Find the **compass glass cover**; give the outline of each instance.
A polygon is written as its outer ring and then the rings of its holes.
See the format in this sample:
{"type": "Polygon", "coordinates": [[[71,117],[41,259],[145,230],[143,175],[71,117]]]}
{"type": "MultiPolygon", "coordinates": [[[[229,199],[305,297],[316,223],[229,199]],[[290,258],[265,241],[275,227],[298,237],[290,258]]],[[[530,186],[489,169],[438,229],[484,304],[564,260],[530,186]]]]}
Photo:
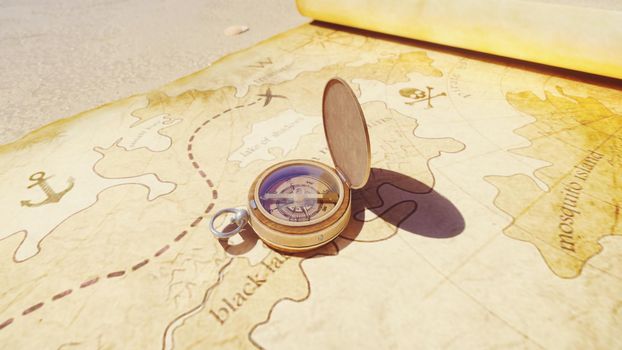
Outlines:
{"type": "Polygon", "coordinates": [[[264,179],[259,188],[259,203],[263,210],[270,218],[280,222],[284,221],[288,224],[311,224],[327,218],[335,211],[339,202],[342,186],[336,175],[320,167],[306,164],[286,166],[275,170],[264,179]]]}

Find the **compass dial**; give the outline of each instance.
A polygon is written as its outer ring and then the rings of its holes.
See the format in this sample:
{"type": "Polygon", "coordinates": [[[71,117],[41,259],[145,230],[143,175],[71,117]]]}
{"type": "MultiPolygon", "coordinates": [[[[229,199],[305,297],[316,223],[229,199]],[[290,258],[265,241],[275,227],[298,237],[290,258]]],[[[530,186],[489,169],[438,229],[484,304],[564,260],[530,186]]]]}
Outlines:
{"type": "Polygon", "coordinates": [[[334,173],[321,167],[308,164],[298,164],[282,167],[272,172],[264,179],[259,188],[259,202],[260,210],[270,218],[278,222],[290,225],[309,225],[326,219],[334,212],[340,203],[343,186],[340,181],[334,173]]]}

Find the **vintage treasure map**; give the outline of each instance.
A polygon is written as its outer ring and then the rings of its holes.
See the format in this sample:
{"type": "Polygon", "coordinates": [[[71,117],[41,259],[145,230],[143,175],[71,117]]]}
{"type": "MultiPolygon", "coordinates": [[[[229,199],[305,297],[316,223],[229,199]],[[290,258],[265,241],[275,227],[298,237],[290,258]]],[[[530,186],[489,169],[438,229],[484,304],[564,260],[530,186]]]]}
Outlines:
{"type": "Polygon", "coordinates": [[[622,91],[601,84],[582,82],[496,60],[479,60],[431,45],[309,23],[222,59],[208,68],[145,94],[139,94],[54,123],[0,148],[0,287],[0,344],[7,349],[175,349],[460,348],[622,348],[622,248],[620,210],[622,188],[622,91]],[[322,128],[321,101],[324,84],[337,75],[352,86],[365,113],[372,149],[371,178],[364,189],[352,192],[352,219],[343,233],[332,243],[307,253],[285,254],[266,247],[248,227],[240,236],[221,242],[209,232],[207,222],[218,209],[244,205],[251,183],[261,171],[278,162],[291,159],[309,159],[332,165],[322,128]]]}

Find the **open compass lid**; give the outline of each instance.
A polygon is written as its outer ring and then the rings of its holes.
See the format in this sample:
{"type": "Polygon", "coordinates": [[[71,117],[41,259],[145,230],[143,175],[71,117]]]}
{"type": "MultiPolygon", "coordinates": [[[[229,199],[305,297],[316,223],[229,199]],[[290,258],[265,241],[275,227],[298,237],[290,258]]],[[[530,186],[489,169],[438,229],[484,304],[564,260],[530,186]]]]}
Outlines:
{"type": "Polygon", "coordinates": [[[361,107],[354,93],[345,81],[339,78],[334,78],[328,81],[324,90],[322,110],[324,129],[329,150],[337,171],[343,178],[350,188],[357,189],[364,187],[368,180],[370,174],[371,160],[370,144],[366,121],[361,107]]]}

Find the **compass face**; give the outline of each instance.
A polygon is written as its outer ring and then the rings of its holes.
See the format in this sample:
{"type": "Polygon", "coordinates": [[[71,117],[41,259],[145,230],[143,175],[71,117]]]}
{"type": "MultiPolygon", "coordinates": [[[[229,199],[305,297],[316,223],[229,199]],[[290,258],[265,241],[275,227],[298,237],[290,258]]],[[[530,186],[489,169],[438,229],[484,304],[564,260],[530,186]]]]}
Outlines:
{"type": "Polygon", "coordinates": [[[343,187],[338,177],[332,172],[321,167],[308,164],[292,164],[277,169],[265,177],[259,188],[259,203],[260,209],[267,217],[280,223],[297,226],[314,224],[327,218],[334,213],[341,202],[343,187]]]}

